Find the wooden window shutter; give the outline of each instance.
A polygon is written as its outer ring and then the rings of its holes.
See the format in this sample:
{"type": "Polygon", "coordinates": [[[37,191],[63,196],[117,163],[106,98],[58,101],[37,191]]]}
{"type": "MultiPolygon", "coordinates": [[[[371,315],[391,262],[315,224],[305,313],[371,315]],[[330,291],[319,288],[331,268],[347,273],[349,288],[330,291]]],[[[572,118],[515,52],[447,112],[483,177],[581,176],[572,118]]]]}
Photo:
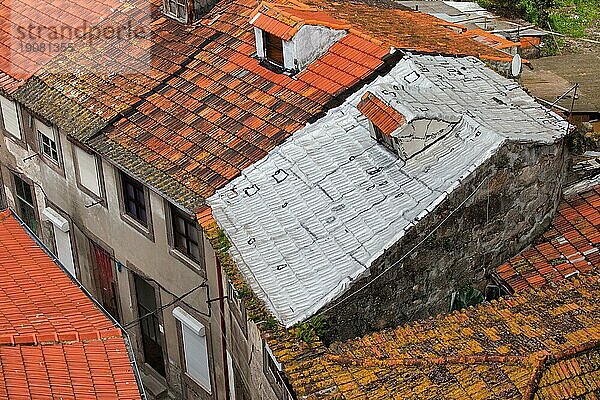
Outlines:
{"type": "Polygon", "coordinates": [[[265,51],[267,59],[272,62],[281,66],[284,66],[283,41],[282,39],[265,31],[264,35],[265,51]]]}

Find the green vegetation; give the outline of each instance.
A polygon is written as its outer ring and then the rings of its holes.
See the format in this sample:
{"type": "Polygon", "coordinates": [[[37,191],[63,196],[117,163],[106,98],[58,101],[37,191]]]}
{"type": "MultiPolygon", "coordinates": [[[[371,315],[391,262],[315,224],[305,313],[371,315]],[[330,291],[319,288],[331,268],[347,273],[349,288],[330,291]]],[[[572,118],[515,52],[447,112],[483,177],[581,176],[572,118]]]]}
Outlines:
{"type": "Polygon", "coordinates": [[[578,38],[590,36],[590,29],[596,28],[600,20],[600,0],[479,0],[480,5],[502,16],[512,18],[519,17],[545,29],[550,29],[553,31],[572,37],[578,38]]]}
{"type": "Polygon", "coordinates": [[[589,34],[588,29],[600,21],[600,1],[596,0],[554,0],[556,4],[549,13],[548,21],[553,31],[573,37],[578,38],[584,37],[589,34]]]}
{"type": "Polygon", "coordinates": [[[324,319],[320,316],[316,316],[307,321],[297,324],[295,328],[296,337],[305,342],[306,343],[310,343],[315,341],[319,339],[323,334],[325,332],[326,326],[324,319]]]}
{"type": "Polygon", "coordinates": [[[470,285],[466,285],[456,292],[453,292],[451,300],[450,311],[460,310],[467,307],[472,306],[479,304],[485,300],[483,294],[477,289],[470,285]]]}
{"type": "Polygon", "coordinates": [[[479,0],[479,4],[487,9],[491,10],[500,15],[511,18],[523,18],[539,26],[545,26],[549,18],[549,12],[558,0],[479,0]]]}

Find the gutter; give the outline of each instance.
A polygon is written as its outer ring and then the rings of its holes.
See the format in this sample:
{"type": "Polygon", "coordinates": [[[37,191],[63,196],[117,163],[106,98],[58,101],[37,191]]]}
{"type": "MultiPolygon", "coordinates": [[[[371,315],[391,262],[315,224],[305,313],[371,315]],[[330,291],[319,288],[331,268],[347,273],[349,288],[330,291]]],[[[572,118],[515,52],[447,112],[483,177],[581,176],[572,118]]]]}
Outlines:
{"type": "Polygon", "coordinates": [[[73,276],[72,276],[60,261],[36,235],[10,207],[9,209],[12,215],[26,232],[34,241],[69,278],[95,305],[115,326],[121,330],[130,361],[142,400],[148,400],[142,381],[140,372],[132,350],[130,337],[122,325],[111,315],[103,307],[79,281],[73,276]]]}

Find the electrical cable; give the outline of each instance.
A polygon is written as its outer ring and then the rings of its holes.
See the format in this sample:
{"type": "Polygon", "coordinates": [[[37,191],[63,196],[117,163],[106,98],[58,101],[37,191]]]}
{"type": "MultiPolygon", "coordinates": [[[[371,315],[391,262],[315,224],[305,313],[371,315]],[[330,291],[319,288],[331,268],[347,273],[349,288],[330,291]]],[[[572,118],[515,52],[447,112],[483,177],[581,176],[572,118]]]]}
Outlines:
{"type": "Polygon", "coordinates": [[[206,286],[207,280],[205,280],[202,284],[198,285],[182,295],[177,297],[169,303],[165,304],[158,308],[153,311],[147,313],[142,316],[127,323],[122,325],[126,330],[138,324],[143,320],[154,314],[167,308],[182,300],[184,298],[190,295],[195,291],[200,288],[206,286]]]}
{"type": "MultiPolygon", "coordinates": [[[[481,187],[490,177],[488,176],[481,181],[473,191],[420,241],[416,244],[406,253],[396,261],[386,268],[371,280],[357,290],[342,298],[336,303],[322,311],[321,313],[325,313],[339,306],[363,291],[380,278],[380,277],[399,264],[410,255],[427,240],[451,217],[468,201],[474,196],[481,187]]],[[[125,330],[140,323],[145,318],[163,309],[172,305],[181,299],[177,298],[174,301],[162,306],[158,309],[124,325],[125,330]]],[[[205,283],[178,297],[184,298],[205,284],[205,283]]],[[[42,191],[45,197],[48,198],[43,188],[36,182],[34,182],[42,191]]],[[[224,317],[223,311],[219,308],[219,313],[224,317]]],[[[226,339],[226,337],[223,332],[220,332],[221,336],[226,339]]],[[[74,223],[80,231],[82,229],[74,223]]],[[[10,167],[6,168],[14,172],[10,167]]],[[[245,379],[241,378],[246,384],[245,379]]],[[[85,232],[82,232],[86,238],[85,232]]],[[[164,290],[168,293],[172,292],[164,290]]],[[[191,308],[198,312],[195,308],[191,308]]],[[[163,287],[157,283],[161,288],[163,287]]]]}

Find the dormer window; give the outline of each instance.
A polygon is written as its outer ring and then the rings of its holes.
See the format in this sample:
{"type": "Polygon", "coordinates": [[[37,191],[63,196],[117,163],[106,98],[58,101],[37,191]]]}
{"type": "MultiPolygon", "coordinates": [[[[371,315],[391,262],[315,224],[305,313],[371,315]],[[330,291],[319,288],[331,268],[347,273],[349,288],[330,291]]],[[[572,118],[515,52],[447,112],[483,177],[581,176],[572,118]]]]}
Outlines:
{"type": "Polygon", "coordinates": [[[410,158],[438,140],[450,133],[461,120],[461,115],[447,114],[442,115],[438,112],[433,115],[426,110],[412,110],[399,103],[395,97],[388,94],[394,91],[391,86],[375,94],[368,92],[364,94],[357,106],[358,110],[369,120],[369,125],[372,137],[388,149],[404,160],[410,158]],[[408,121],[405,115],[409,115],[408,121]]]}
{"type": "Polygon", "coordinates": [[[302,70],[327,52],[330,47],[347,34],[347,30],[351,27],[344,22],[335,19],[321,11],[298,3],[282,5],[269,3],[261,3],[249,21],[254,27],[255,33],[257,57],[279,67],[287,71],[296,72],[302,70]]]}
{"type": "Polygon", "coordinates": [[[360,112],[369,119],[372,137],[382,144],[392,152],[397,153],[397,147],[395,143],[395,138],[391,134],[407,123],[403,115],[370,92],[366,92],[357,106],[360,112]]]}
{"type": "Polygon", "coordinates": [[[381,143],[387,148],[395,153],[396,153],[396,150],[394,144],[394,140],[391,135],[385,134],[382,130],[372,123],[371,124],[371,128],[374,135],[377,141],[381,143]]]}
{"type": "Polygon", "coordinates": [[[281,67],[285,67],[284,56],[284,52],[283,43],[284,41],[280,38],[272,34],[267,32],[263,32],[263,37],[265,58],[269,61],[281,67]]]}
{"type": "Polygon", "coordinates": [[[183,22],[187,22],[188,16],[187,7],[187,0],[165,0],[165,11],[167,15],[178,20],[183,22]]]}
{"type": "Polygon", "coordinates": [[[165,15],[175,19],[183,23],[195,23],[215,4],[217,0],[163,0],[163,7],[165,15]]]}

